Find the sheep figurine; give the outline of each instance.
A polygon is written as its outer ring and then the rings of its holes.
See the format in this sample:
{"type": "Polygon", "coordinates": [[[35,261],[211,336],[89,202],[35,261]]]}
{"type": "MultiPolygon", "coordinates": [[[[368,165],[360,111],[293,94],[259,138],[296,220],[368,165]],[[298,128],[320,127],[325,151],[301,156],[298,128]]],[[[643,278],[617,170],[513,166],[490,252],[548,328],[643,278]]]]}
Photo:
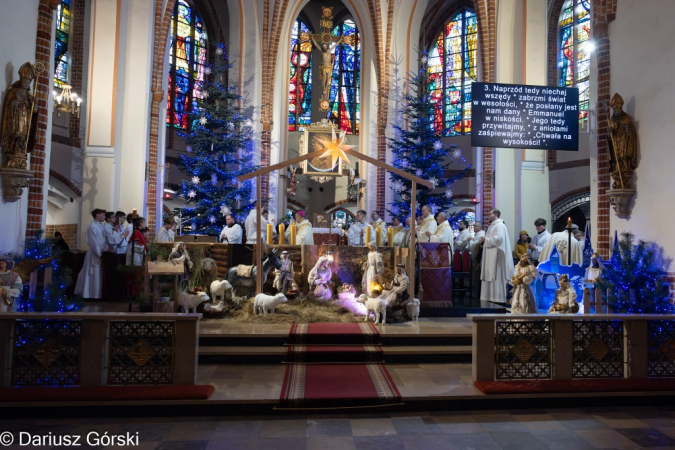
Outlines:
{"type": "Polygon", "coordinates": [[[178,299],[178,304],[184,308],[185,312],[190,312],[190,308],[195,312],[198,305],[202,303],[210,301],[209,297],[206,293],[202,291],[195,294],[191,294],[187,292],[183,292],[179,294],[178,299]]]}
{"type": "Polygon", "coordinates": [[[232,292],[232,287],[230,283],[226,280],[216,280],[211,283],[210,287],[211,295],[213,301],[224,300],[228,297],[231,298],[232,292]]]}
{"type": "Polygon", "coordinates": [[[386,304],[383,298],[370,298],[363,294],[358,297],[357,301],[365,305],[366,307],[366,315],[364,321],[368,321],[371,310],[373,313],[375,323],[379,323],[381,318],[381,324],[386,324],[386,304]]]}
{"type": "Polygon", "coordinates": [[[418,298],[413,298],[413,299],[407,302],[406,305],[407,313],[411,320],[418,321],[420,309],[420,302],[418,298]]]}
{"type": "Polygon", "coordinates": [[[254,299],[254,313],[256,314],[260,313],[267,314],[268,309],[272,315],[275,311],[275,309],[278,305],[287,301],[286,297],[283,293],[279,293],[273,296],[268,295],[260,293],[256,295],[254,299]]]}
{"type": "Polygon", "coordinates": [[[217,312],[222,312],[224,309],[224,302],[222,299],[218,304],[214,305],[210,303],[206,303],[204,306],[204,311],[217,312]]]}

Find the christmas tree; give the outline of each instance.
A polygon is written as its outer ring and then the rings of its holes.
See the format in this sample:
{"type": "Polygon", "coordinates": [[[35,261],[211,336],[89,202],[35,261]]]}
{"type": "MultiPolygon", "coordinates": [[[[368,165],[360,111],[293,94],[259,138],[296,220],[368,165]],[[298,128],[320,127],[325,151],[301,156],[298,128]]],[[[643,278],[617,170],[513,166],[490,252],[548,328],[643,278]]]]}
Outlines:
{"type": "MultiPolygon", "coordinates": [[[[405,95],[398,94],[399,98],[396,103],[403,105],[397,116],[400,120],[392,124],[396,135],[389,139],[388,145],[392,153],[392,160],[395,167],[429,181],[434,185],[433,190],[423,186],[417,186],[417,199],[418,211],[424,205],[430,205],[433,211],[447,211],[454,206],[452,184],[466,175],[471,166],[463,157],[461,149],[454,145],[443,143],[433,127],[434,104],[429,93],[427,69],[428,55],[421,52],[420,68],[417,74],[412,73],[408,76],[409,92],[405,95]],[[453,164],[460,169],[458,173],[450,177],[446,177],[446,172],[453,164]]],[[[410,216],[410,201],[412,182],[396,174],[390,173],[391,187],[395,192],[395,199],[388,210],[390,214],[401,217],[410,216]]],[[[455,225],[465,217],[464,213],[447,214],[450,224],[455,225]]]]}
{"type": "Polygon", "coordinates": [[[606,265],[606,269],[602,279],[598,284],[606,295],[608,286],[613,288],[614,294],[609,300],[613,305],[614,312],[633,314],[669,314],[673,312],[673,307],[668,298],[668,288],[664,285],[662,277],[667,271],[667,262],[662,254],[662,250],[655,243],[639,240],[636,245],[634,235],[629,232],[623,232],[619,241],[615,240],[611,258],[606,265]]]}
{"type": "Polygon", "coordinates": [[[183,211],[183,220],[187,219],[189,233],[218,234],[225,224],[225,215],[232,213],[241,222],[255,204],[251,200],[251,182],[238,183],[237,177],[255,170],[252,153],[253,141],[252,122],[242,106],[243,101],[236,86],[226,85],[226,71],[232,66],[228,61],[222,44],[218,44],[215,63],[205,69],[206,79],[201,91],[198,110],[190,112],[191,132],[179,134],[186,139],[186,154],[182,154],[178,163],[179,170],[188,177],[182,183],[181,189],[187,205],[183,211]]]}

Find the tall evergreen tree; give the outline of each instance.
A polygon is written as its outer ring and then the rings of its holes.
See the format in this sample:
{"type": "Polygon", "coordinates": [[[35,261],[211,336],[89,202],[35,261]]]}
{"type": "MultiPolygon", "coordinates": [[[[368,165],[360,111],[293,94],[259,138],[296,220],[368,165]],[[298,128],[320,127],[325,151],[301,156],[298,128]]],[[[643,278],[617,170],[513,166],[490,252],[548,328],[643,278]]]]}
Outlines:
{"type": "Polygon", "coordinates": [[[238,220],[243,220],[254,204],[251,200],[252,185],[250,181],[239,183],[236,178],[257,169],[253,163],[253,135],[252,122],[242,106],[243,101],[236,86],[227,84],[226,72],[231,67],[222,44],[218,44],[215,63],[206,69],[206,80],[202,88],[202,97],[199,103],[199,109],[190,113],[191,132],[179,134],[186,139],[187,153],[181,155],[178,164],[179,170],[188,177],[182,182],[181,190],[187,206],[183,211],[183,220],[187,220],[191,233],[217,234],[225,224],[225,214],[232,213],[238,220]]]}
{"type": "MultiPolygon", "coordinates": [[[[417,187],[417,216],[422,205],[430,205],[434,211],[439,210],[447,211],[454,206],[452,184],[467,175],[471,165],[463,158],[461,149],[454,145],[444,143],[433,127],[434,104],[429,93],[427,69],[428,55],[424,51],[421,55],[419,72],[408,74],[409,92],[405,95],[399,94],[398,104],[403,105],[396,116],[400,119],[393,123],[395,136],[389,139],[388,145],[393,155],[392,160],[395,167],[429,181],[435,185],[433,189],[421,186],[417,187]],[[459,168],[459,172],[447,178],[446,171],[453,165],[459,168]]],[[[410,201],[412,182],[398,175],[390,172],[391,187],[395,192],[395,199],[388,210],[390,214],[402,217],[410,216],[410,201]]],[[[449,221],[454,225],[466,215],[462,213],[448,214],[449,221]]]]}

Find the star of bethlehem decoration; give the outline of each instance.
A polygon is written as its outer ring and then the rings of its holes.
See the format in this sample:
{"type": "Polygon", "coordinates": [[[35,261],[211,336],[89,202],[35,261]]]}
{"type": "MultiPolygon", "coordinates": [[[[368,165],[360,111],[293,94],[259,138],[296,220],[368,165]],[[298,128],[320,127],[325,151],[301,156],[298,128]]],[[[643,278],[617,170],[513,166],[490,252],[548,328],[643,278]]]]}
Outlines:
{"type": "Polygon", "coordinates": [[[230,208],[226,205],[221,205],[220,210],[222,216],[224,216],[230,213],[230,208]]]}
{"type": "Polygon", "coordinates": [[[209,96],[208,91],[203,91],[202,93],[202,97],[203,99],[207,99],[209,96]]]}
{"type": "Polygon", "coordinates": [[[222,55],[223,53],[223,49],[220,47],[219,46],[216,50],[216,54],[218,55],[222,55]]]}
{"type": "Polygon", "coordinates": [[[234,129],[235,127],[234,123],[230,122],[229,123],[228,121],[227,126],[230,131],[234,129]]]}
{"type": "Polygon", "coordinates": [[[188,193],[188,197],[192,199],[192,198],[196,197],[196,192],[194,190],[190,190],[188,193]]]}
{"type": "Polygon", "coordinates": [[[187,153],[191,153],[193,149],[192,148],[189,144],[187,147],[186,145],[186,151],[187,153]]]}
{"type": "Polygon", "coordinates": [[[200,178],[198,176],[194,176],[191,181],[192,181],[193,184],[197,184],[196,185],[200,183],[200,178]]]}
{"type": "Polygon", "coordinates": [[[428,61],[428,57],[425,55],[424,54],[421,58],[421,61],[423,65],[426,65],[428,61]]]}
{"type": "Polygon", "coordinates": [[[206,75],[210,75],[212,70],[211,69],[210,67],[206,67],[205,70],[204,69],[206,75]]]}
{"type": "Polygon", "coordinates": [[[240,194],[236,194],[234,197],[235,201],[239,201],[241,200],[241,196],[240,194]]]}
{"type": "Polygon", "coordinates": [[[331,156],[332,166],[335,166],[336,162],[341,159],[351,165],[351,163],[346,155],[345,150],[353,149],[355,146],[346,144],[346,132],[342,130],[338,138],[333,127],[331,127],[332,135],[331,141],[328,141],[321,139],[316,140],[325,146],[322,150],[326,150],[320,157],[331,156]]]}
{"type": "Polygon", "coordinates": [[[453,158],[458,159],[462,157],[462,153],[461,149],[458,148],[454,150],[452,156],[453,154],[453,158]]]}
{"type": "Polygon", "coordinates": [[[212,215],[209,218],[209,222],[212,224],[216,223],[216,217],[212,215]]]}
{"type": "Polygon", "coordinates": [[[427,180],[432,184],[433,188],[436,188],[438,184],[438,180],[434,177],[432,177],[427,180]]]}
{"type": "Polygon", "coordinates": [[[443,143],[440,141],[436,141],[434,144],[434,148],[435,150],[439,150],[443,147],[443,143]]]}
{"type": "Polygon", "coordinates": [[[423,173],[424,172],[420,169],[417,169],[415,173],[416,173],[416,176],[421,177],[423,173]]]}
{"type": "Polygon", "coordinates": [[[202,116],[199,120],[200,124],[205,126],[208,121],[208,119],[204,116],[202,116]]]}
{"type": "Polygon", "coordinates": [[[445,190],[445,197],[449,199],[451,199],[453,195],[453,190],[449,188],[445,190]]]}

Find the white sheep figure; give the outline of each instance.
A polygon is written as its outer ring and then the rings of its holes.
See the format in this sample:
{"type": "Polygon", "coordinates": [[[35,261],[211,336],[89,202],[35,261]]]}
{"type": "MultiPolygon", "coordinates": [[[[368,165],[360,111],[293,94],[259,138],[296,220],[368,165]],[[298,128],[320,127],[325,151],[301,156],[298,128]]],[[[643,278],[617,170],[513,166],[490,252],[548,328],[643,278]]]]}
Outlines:
{"type": "Polygon", "coordinates": [[[413,298],[412,300],[408,301],[406,305],[407,313],[410,318],[415,321],[418,321],[420,309],[420,302],[418,298],[413,298]]]}
{"type": "Polygon", "coordinates": [[[224,309],[224,302],[222,299],[218,304],[214,305],[208,303],[204,305],[204,311],[218,312],[222,312],[224,309]]]}
{"type": "Polygon", "coordinates": [[[192,312],[196,312],[196,307],[202,303],[210,301],[210,300],[206,292],[199,292],[195,294],[190,294],[187,292],[181,292],[178,297],[178,301],[179,305],[183,307],[185,312],[189,312],[192,308],[192,312]]]}
{"type": "Polygon", "coordinates": [[[366,315],[364,321],[368,321],[370,316],[370,312],[373,312],[374,319],[374,323],[379,323],[381,318],[381,324],[386,324],[386,304],[383,298],[370,298],[365,295],[367,294],[363,294],[358,297],[357,301],[364,304],[366,307],[366,315]]]}
{"type": "Polygon", "coordinates": [[[210,287],[211,295],[213,301],[225,300],[227,291],[230,293],[228,295],[231,299],[232,291],[232,287],[230,283],[226,280],[216,280],[211,283],[210,287]]]}
{"type": "Polygon", "coordinates": [[[254,299],[254,313],[257,314],[261,313],[266,315],[269,309],[271,314],[274,314],[275,309],[278,305],[287,301],[286,297],[283,293],[279,293],[273,296],[268,295],[260,293],[256,295],[254,299]]]}

